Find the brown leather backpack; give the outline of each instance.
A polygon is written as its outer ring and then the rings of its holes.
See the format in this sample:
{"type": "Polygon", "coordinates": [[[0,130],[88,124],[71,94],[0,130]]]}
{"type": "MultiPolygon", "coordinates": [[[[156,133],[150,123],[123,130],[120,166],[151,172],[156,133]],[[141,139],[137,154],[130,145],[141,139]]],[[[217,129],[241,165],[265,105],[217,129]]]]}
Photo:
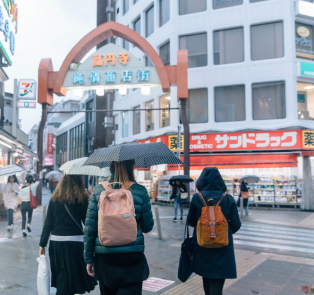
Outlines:
{"type": "Polygon", "coordinates": [[[228,222],[223,214],[219,205],[221,201],[227,193],[224,193],[216,206],[214,199],[209,199],[206,203],[201,193],[199,193],[200,199],[204,206],[202,209],[202,212],[197,224],[197,241],[199,246],[207,248],[219,248],[227,246],[229,244],[228,233],[228,222]],[[210,207],[209,203],[212,201],[214,205],[210,207]]]}

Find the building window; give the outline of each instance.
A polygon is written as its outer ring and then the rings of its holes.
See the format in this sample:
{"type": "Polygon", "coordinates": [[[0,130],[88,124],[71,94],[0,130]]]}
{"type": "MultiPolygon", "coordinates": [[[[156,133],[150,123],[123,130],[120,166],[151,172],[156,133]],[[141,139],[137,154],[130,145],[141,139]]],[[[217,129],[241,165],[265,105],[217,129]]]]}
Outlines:
{"type": "Polygon", "coordinates": [[[168,42],[161,46],[160,47],[159,52],[160,50],[160,55],[162,62],[163,60],[164,65],[170,65],[170,41],[168,41],[168,42]]]}
{"type": "Polygon", "coordinates": [[[140,0],[133,0],[133,4],[135,4],[140,0]]]}
{"type": "Polygon", "coordinates": [[[92,112],[94,109],[93,108],[89,110],[91,110],[91,112],[89,112],[88,113],[87,117],[88,115],[88,123],[90,123],[94,121],[94,112],[92,112]]]}
{"type": "Polygon", "coordinates": [[[88,139],[88,143],[87,141],[88,147],[88,153],[92,153],[94,150],[94,138],[92,138],[88,139]]]}
{"type": "Polygon", "coordinates": [[[128,137],[129,135],[129,112],[127,111],[128,112],[123,112],[122,115],[122,137],[128,137]]]}
{"type": "Polygon", "coordinates": [[[187,110],[186,110],[189,123],[204,123],[208,122],[208,92],[207,88],[203,88],[199,89],[195,89],[189,90],[189,95],[187,103],[187,110]]]}
{"type": "Polygon", "coordinates": [[[314,56],[314,49],[313,44],[314,46],[313,26],[307,24],[299,23],[295,23],[295,40],[297,56],[304,57],[308,57],[313,58],[314,56]]]}
{"type": "Polygon", "coordinates": [[[213,8],[216,9],[225,8],[233,6],[241,5],[243,4],[243,0],[234,0],[230,1],[220,0],[212,0],[213,2],[213,8]]]}
{"type": "Polygon", "coordinates": [[[198,67],[207,66],[207,33],[200,33],[202,34],[197,34],[184,36],[180,37],[180,46],[179,44],[180,50],[188,49],[188,67],[191,68],[198,67]]]}
{"type": "Polygon", "coordinates": [[[85,136],[84,125],[86,124],[82,123],[84,124],[79,125],[74,128],[70,129],[70,136],[69,159],[71,160],[83,157],[85,155],[84,148],[84,142],[85,136]]]}
{"type": "Polygon", "coordinates": [[[170,94],[168,94],[161,97],[160,98],[160,108],[163,108],[168,110],[160,110],[160,128],[170,126],[170,103],[171,99],[170,94]]]}
{"type": "Polygon", "coordinates": [[[141,129],[141,115],[140,106],[138,106],[134,108],[133,115],[133,135],[139,134],[141,129]]]}
{"type": "Polygon", "coordinates": [[[274,22],[276,23],[271,23],[256,25],[251,26],[251,58],[253,61],[260,60],[276,58],[280,58],[284,56],[283,31],[283,22],[274,22]]]}
{"type": "Polygon", "coordinates": [[[282,119],[286,117],[285,94],[285,83],[280,81],[281,82],[257,83],[253,84],[252,87],[253,111],[253,120],[261,120],[282,119]]]}
{"type": "Polygon", "coordinates": [[[298,111],[298,118],[304,120],[314,120],[314,84],[304,83],[297,82],[297,91],[298,111]]]}
{"type": "Polygon", "coordinates": [[[137,32],[137,33],[141,35],[141,18],[139,17],[134,21],[133,26],[133,30],[137,32]]]}
{"type": "Polygon", "coordinates": [[[123,15],[127,13],[129,9],[129,0],[123,0],[123,15]]]}
{"type": "MultiPolygon", "coordinates": [[[[207,7],[208,6],[206,4],[207,0],[179,0],[179,15],[182,15],[195,13],[199,12],[206,11],[207,7]]],[[[216,1],[218,0],[214,0],[216,1]]]]}
{"type": "Polygon", "coordinates": [[[234,86],[215,87],[215,121],[218,122],[245,121],[245,85],[236,85],[234,86]]]}
{"type": "Polygon", "coordinates": [[[149,67],[153,67],[154,66],[150,58],[146,56],[145,57],[145,66],[149,67]]]}
{"type": "Polygon", "coordinates": [[[243,62],[244,60],[244,37],[243,28],[235,28],[237,29],[232,29],[216,31],[214,33],[214,64],[216,65],[232,63],[243,62]]]}
{"type": "Polygon", "coordinates": [[[170,20],[170,0],[159,0],[159,24],[160,28],[162,26],[170,20]]]}
{"type": "Polygon", "coordinates": [[[146,12],[146,37],[150,36],[154,31],[154,4],[153,6],[149,8],[146,12]]]}
{"type": "Polygon", "coordinates": [[[154,110],[150,110],[154,108],[154,100],[150,101],[145,104],[145,109],[146,107],[147,111],[145,111],[145,129],[146,133],[148,131],[154,130],[154,110]]]}
{"type": "Polygon", "coordinates": [[[56,137],[56,164],[60,166],[64,163],[67,162],[67,132],[64,133],[56,137]]]}

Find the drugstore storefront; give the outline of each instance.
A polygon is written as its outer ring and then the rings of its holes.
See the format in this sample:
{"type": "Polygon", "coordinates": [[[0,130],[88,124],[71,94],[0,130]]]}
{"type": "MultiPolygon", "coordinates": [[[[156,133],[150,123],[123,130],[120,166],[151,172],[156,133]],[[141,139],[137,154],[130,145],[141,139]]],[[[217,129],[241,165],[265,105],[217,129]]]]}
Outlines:
{"type": "MultiPolygon", "coordinates": [[[[204,167],[215,166],[219,169],[224,178],[230,194],[238,197],[240,190],[240,185],[237,180],[243,176],[249,174],[253,174],[259,176],[261,180],[258,183],[250,185],[250,203],[255,206],[265,205],[276,206],[287,206],[298,207],[302,199],[303,163],[303,154],[312,155],[314,160],[314,131],[308,130],[289,130],[287,131],[269,131],[226,133],[198,134],[192,134],[190,138],[191,167],[190,168],[190,175],[197,180],[204,167]]],[[[161,141],[167,145],[173,152],[178,152],[178,139],[177,135],[169,135],[138,141],[142,143],[161,141]]],[[[178,165],[164,165],[164,171],[159,172],[159,177],[162,181],[162,185],[158,188],[164,195],[167,191],[165,180],[178,173],[178,165]]],[[[151,170],[152,175],[156,176],[156,170],[161,167],[152,167],[151,170]]],[[[142,181],[141,177],[144,173],[138,173],[139,180],[142,181]]],[[[312,174],[314,171],[314,161],[312,161],[312,174]]],[[[183,160],[182,154],[184,146],[181,147],[181,159],[183,160]]],[[[183,145],[183,136],[181,136],[181,142],[183,145]]],[[[182,166],[179,170],[183,170],[182,166]]],[[[196,188],[192,187],[192,191],[196,188]]]]}

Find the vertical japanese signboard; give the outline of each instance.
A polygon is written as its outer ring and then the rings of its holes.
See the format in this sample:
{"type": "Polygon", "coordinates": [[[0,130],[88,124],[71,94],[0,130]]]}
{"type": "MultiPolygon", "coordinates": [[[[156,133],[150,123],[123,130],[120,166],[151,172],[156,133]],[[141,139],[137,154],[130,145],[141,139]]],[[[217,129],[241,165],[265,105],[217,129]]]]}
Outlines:
{"type": "Polygon", "coordinates": [[[54,133],[54,126],[49,126],[48,124],[47,130],[48,128],[47,137],[47,149],[46,153],[49,154],[53,154],[53,147],[54,135],[53,131],[54,133]]]}

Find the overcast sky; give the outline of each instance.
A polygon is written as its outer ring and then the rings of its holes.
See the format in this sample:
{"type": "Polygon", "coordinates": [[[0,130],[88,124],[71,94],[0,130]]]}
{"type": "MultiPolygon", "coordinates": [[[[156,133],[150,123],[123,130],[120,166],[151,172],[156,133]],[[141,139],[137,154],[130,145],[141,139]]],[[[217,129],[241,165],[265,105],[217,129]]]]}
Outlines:
{"type": "MultiPolygon", "coordinates": [[[[37,0],[15,0],[19,10],[18,31],[16,38],[16,44],[15,55],[12,61],[13,65],[4,69],[10,79],[5,82],[5,92],[13,92],[13,79],[34,79],[38,80],[38,66],[42,58],[51,58],[52,60],[54,71],[58,71],[63,61],[68,53],[79,40],[89,32],[96,27],[96,0],[51,0],[47,1],[37,0]]],[[[20,119],[22,119],[22,130],[28,134],[33,125],[40,121],[41,117],[41,105],[37,104],[37,109],[21,109],[20,114],[20,119]]],[[[54,96],[54,102],[61,100],[58,97],[54,96]]]]}

